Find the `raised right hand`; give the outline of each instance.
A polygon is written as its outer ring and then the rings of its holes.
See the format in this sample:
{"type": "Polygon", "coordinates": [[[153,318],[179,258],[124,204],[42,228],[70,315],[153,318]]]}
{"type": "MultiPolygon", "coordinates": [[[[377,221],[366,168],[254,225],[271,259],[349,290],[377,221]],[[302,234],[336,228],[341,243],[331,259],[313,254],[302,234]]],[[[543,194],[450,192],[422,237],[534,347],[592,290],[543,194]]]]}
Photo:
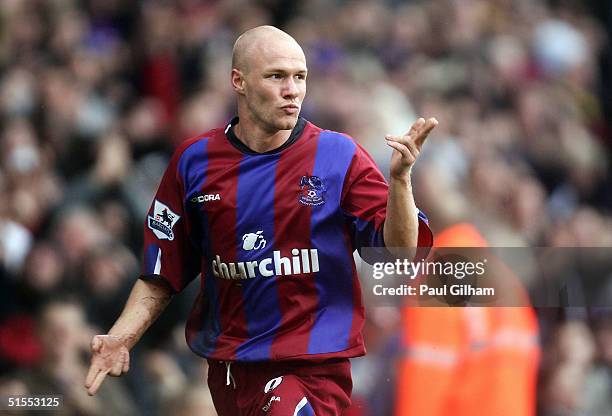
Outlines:
{"type": "Polygon", "coordinates": [[[121,337],[109,335],[97,335],[92,338],[91,347],[92,355],[90,367],[86,378],[85,385],[88,394],[92,396],[96,393],[104,380],[107,374],[118,377],[129,370],[129,351],[121,337]]]}

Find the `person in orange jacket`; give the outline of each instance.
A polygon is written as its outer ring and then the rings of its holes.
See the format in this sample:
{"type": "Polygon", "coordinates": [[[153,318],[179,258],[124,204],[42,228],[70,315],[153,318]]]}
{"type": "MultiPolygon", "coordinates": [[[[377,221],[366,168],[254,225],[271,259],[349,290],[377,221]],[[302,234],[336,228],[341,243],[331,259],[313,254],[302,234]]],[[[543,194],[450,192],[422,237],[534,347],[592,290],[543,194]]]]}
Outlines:
{"type": "MultiPolygon", "coordinates": [[[[440,416],[444,415],[471,416],[534,416],[536,409],[536,385],[540,353],[537,318],[532,306],[506,307],[411,307],[402,308],[401,354],[397,369],[396,416],[440,416]]],[[[435,235],[434,247],[488,247],[487,241],[472,223],[457,221],[457,210],[451,214],[444,208],[439,206],[431,212],[441,214],[430,223],[443,229],[435,235]]],[[[525,295],[524,289],[519,284],[515,285],[517,298],[525,295]]]]}

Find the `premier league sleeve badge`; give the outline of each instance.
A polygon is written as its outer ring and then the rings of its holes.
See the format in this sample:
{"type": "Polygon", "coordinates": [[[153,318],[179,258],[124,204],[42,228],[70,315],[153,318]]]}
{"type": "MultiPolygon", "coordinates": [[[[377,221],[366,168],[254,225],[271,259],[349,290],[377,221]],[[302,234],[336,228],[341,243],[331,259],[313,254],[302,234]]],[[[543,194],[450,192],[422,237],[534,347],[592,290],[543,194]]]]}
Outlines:
{"type": "Polygon", "coordinates": [[[174,238],[173,227],[180,218],[180,216],[172,211],[168,206],[155,199],[154,204],[153,214],[148,216],[148,226],[160,240],[166,239],[172,241],[174,238]]]}

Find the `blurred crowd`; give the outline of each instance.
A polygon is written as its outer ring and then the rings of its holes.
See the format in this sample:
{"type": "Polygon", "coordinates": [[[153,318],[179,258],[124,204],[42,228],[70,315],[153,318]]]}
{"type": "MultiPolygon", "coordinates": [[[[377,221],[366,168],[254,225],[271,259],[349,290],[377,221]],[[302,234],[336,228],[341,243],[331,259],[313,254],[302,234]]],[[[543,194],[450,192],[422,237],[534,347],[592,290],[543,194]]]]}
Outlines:
{"type": "MultiPolygon", "coordinates": [[[[186,348],[183,327],[197,288],[193,285],[177,297],[132,353],[131,371],[124,377],[107,381],[96,398],[88,398],[83,387],[91,335],[106,332],[119,314],[138,272],[145,214],[174,147],[184,139],[228,122],[236,110],[229,75],[233,40],[245,30],[261,24],[275,24],[294,36],[305,50],[309,69],[308,91],[301,115],[324,128],[348,132],[368,149],[385,173],[391,156],[383,135],[404,133],[417,115],[435,116],[441,122],[428,141],[413,178],[417,203],[429,216],[434,232],[459,219],[474,223],[493,246],[612,247],[612,150],[612,6],[605,2],[524,0],[347,1],[217,0],[1,0],[0,5],[0,394],[63,394],[65,414],[146,414],[215,415],[205,382],[205,363],[186,348]]],[[[539,310],[542,352],[538,400],[539,415],[612,415],[612,320],[609,309],[570,308],[539,310]]],[[[365,333],[370,355],[354,361],[356,414],[392,414],[392,346],[400,325],[397,309],[371,309],[365,333]]]]}

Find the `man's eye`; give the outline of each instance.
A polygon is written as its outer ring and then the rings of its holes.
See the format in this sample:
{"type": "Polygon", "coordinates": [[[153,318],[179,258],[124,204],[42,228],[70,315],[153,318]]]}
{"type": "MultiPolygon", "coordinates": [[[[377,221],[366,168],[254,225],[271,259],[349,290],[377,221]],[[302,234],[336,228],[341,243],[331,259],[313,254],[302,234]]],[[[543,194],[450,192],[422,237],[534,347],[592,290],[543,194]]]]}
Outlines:
{"type": "Polygon", "coordinates": [[[297,76],[296,74],[296,78],[299,80],[305,80],[306,76],[302,74],[298,74],[297,76]]]}
{"type": "Polygon", "coordinates": [[[282,75],[280,74],[273,74],[272,73],[271,78],[276,79],[281,79],[282,77],[282,75]]]}

